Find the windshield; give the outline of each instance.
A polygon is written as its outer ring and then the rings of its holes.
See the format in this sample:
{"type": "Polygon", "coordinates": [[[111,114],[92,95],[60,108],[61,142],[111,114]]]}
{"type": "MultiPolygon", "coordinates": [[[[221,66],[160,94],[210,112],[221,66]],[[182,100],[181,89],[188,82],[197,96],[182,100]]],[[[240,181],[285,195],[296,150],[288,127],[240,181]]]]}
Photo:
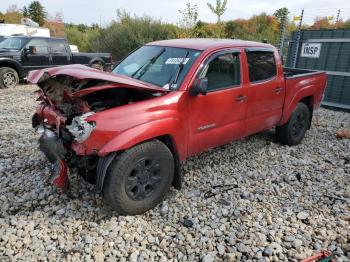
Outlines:
{"type": "Polygon", "coordinates": [[[177,89],[180,85],[183,79],[194,62],[201,52],[196,50],[182,48],[178,48],[157,46],[143,46],[126,57],[112,72],[132,77],[167,89],[177,89]],[[180,66],[181,70],[178,70],[180,66]]]}
{"type": "Polygon", "coordinates": [[[27,41],[27,39],[25,38],[11,37],[1,42],[0,43],[0,49],[13,49],[18,50],[22,48],[27,41]]]}

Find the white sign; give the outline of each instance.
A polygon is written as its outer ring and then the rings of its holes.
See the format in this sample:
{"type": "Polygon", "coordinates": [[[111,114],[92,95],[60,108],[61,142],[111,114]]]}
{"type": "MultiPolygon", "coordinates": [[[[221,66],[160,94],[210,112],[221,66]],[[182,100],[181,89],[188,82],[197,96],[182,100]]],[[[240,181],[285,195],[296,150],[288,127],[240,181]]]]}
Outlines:
{"type": "Polygon", "coordinates": [[[165,62],[165,64],[179,64],[183,62],[183,64],[186,64],[189,60],[189,58],[168,58],[165,62]]]}
{"type": "Polygon", "coordinates": [[[303,43],[302,45],[301,52],[300,56],[302,57],[315,58],[319,58],[321,50],[321,43],[303,43]]]}

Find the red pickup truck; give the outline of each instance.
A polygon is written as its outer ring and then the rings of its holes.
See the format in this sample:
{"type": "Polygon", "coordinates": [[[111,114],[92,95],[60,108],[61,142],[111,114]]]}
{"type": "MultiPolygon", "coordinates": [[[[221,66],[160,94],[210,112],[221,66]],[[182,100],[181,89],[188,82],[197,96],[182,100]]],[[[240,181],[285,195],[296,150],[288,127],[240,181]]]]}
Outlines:
{"type": "Polygon", "coordinates": [[[267,44],[236,40],[202,39],[179,39],[153,42],[141,47],[122,60],[110,74],[83,66],[73,65],[40,70],[30,72],[28,80],[41,88],[37,92],[40,103],[32,119],[33,125],[41,135],[40,148],[53,165],[52,182],[63,191],[68,187],[68,168],[76,168],[79,174],[89,182],[96,183],[106,203],[121,214],[140,214],[152,208],[161,201],[171,186],[180,189],[182,180],[180,163],[188,157],[208,149],[275,127],[277,140],[283,144],[292,145],[299,144],[310,127],[313,111],[320,105],[326,85],[326,74],[321,72],[284,68],[276,48],[267,44]]]}

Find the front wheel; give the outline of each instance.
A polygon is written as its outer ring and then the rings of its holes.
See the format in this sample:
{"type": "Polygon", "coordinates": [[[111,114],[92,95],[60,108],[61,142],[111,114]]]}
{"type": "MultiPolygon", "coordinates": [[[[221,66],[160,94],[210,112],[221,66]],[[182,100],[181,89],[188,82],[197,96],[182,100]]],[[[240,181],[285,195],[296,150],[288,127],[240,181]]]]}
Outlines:
{"type": "Polygon", "coordinates": [[[16,87],[19,82],[19,78],[18,73],[14,69],[7,67],[4,67],[0,68],[0,88],[11,88],[16,87]]]}
{"type": "Polygon", "coordinates": [[[172,153],[166,145],[156,139],[136,146],[125,151],[112,162],[107,171],[103,189],[103,196],[105,203],[122,215],[134,215],[143,213],[156,206],[164,197],[169,190],[173,180],[174,174],[174,161],[172,153]]]}
{"type": "Polygon", "coordinates": [[[303,103],[298,103],[290,118],[287,123],[281,126],[276,127],[276,136],[277,140],[283,144],[291,146],[299,144],[302,140],[310,124],[311,118],[311,113],[309,108],[303,103]]]}

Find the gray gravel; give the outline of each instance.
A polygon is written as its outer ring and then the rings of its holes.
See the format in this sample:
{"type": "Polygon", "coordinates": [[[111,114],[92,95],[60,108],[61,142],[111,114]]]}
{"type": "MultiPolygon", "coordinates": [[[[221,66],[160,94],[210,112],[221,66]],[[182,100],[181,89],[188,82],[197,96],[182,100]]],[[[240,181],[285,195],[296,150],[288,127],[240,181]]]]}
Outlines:
{"type": "Polygon", "coordinates": [[[49,174],[49,165],[37,147],[38,136],[31,127],[31,117],[36,104],[33,92],[36,88],[32,86],[22,86],[0,91],[0,261],[171,261],[296,261],[311,255],[318,250],[326,249],[335,253],[339,261],[350,261],[350,139],[335,139],[335,133],[341,126],[350,127],[350,114],[323,109],[319,111],[321,127],[312,127],[301,145],[294,147],[282,146],[274,142],[273,131],[267,131],[209,151],[184,162],[185,183],[182,191],[172,190],[164,202],[158,207],[140,216],[119,216],[106,208],[93,186],[87,184],[72,171],[71,175],[71,188],[68,194],[60,195],[46,181],[49,174]],[[238,187],[225,192],[221,189],[210,189],[214,185],[237,183],[238,187]],[[218,194],[205,199],[205,193],[211,191],[218,194]],[[192,226],[185,226],[184,219],[194,222],[192,226]]]}

